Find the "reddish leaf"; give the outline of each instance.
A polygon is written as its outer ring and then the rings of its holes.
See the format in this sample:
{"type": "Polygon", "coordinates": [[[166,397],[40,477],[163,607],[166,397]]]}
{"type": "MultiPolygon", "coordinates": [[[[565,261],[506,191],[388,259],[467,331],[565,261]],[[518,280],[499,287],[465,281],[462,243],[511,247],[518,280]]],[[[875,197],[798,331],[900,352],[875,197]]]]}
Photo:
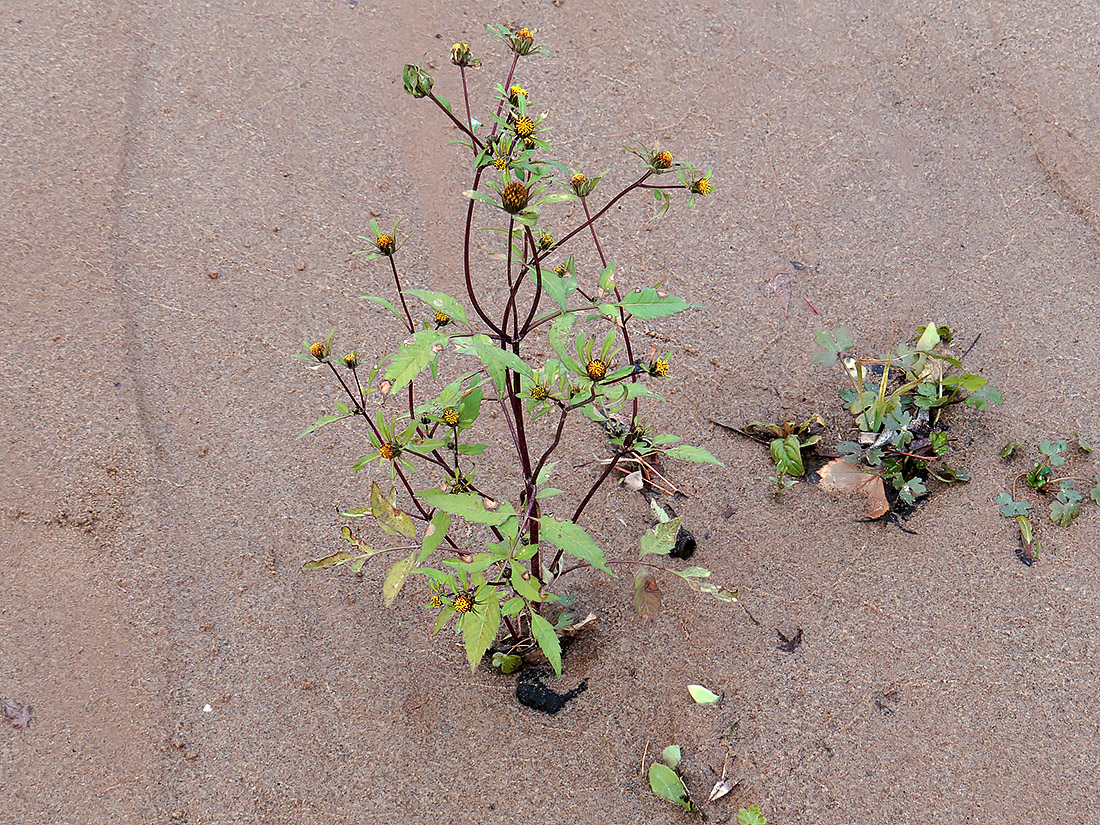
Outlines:
{"type": "Polygon", "coordinates": [[[646,621],[654,619],[661,609],[662,593],[652,572],[644,571],[637,572],[634,583],[634,606],[640,616],[646,621]]]}
{"type": "Polygon", "coordinates": [[[32,707],[14,700],[5,699],[0,701],[0,710],[5,718],[16,728],[23,729],[27,729],[30,723],[32,712],[32,707]]]}

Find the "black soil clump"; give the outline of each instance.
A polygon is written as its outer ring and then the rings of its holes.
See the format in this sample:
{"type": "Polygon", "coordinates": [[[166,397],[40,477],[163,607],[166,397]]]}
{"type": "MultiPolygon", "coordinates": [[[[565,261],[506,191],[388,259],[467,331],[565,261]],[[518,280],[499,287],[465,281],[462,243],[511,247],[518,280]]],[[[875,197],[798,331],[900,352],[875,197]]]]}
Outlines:
{"type": "Polygon", "coordinates": [[[515,693],[518,701],[526,707],[552,715],[563,709],[567,703],[578,696],[588,688],[588,678],[584,679],[578,686],[560,695],[543,682],[549,675],[548,671],[538,670],[524,670],[519,674],[515,693]]]}
{"type": "Polygon", "coordinates": [[[678,531],[673,549],[669,553],[670,557],[682,560],[687,560],[693,555],[696,549],[697,545],[696,539],[691,531],[681,526],[678,531]]]}

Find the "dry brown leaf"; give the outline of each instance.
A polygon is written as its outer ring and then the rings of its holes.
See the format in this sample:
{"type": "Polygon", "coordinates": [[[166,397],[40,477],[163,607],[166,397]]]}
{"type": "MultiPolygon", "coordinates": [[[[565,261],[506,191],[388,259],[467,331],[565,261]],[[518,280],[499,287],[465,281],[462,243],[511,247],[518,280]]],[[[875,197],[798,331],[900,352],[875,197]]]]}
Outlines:
{"type": "Polygon", "coordinates": [[[639,615],[646,621],[654,619],[661,609],[662,599],[662,594],[655,577],[651,572],[645,570],[637,572],[634,583],[634,605],[639,615]]]}
{"type": "Polygon", "coordinates": [[[623,478],[623,486],[629,490],[635,492],[642,490],[644,486],[644,482],[641,470],[637,470],[630,473],[623,478]]]}
{"type": "Polygon", "coordinates": [[[885,495],[885,490],[882,478],[876,474],[862,471],[858,466],[850,463],[841,457],[828,463],[819,470],[820,484],[826,491],[845,494],[860,493],[868,500],[869,508],[860,518],[865,519],[877,519],[889,512],[890,506],[885,495]]]}

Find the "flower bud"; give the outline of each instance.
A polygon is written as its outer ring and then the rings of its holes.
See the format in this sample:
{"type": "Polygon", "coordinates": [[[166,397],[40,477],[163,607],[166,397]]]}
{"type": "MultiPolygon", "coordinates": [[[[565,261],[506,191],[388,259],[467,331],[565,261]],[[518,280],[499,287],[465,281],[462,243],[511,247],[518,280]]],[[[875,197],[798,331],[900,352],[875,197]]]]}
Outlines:
{"type": "Polygon", "coordinates": [[[416,98],[423,98],[431,93],[434,83],[434,79],[418,65],[407,64],[404,68],[403,76],[405,92],[416,98]]]}

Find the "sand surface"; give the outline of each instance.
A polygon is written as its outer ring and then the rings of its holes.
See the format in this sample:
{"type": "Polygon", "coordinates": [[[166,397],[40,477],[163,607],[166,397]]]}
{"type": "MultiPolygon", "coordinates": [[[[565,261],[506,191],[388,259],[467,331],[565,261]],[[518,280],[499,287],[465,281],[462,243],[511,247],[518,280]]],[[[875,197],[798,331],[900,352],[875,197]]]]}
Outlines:
{"type": "MultiPolygon", "coordinates": [[[[997,458],[1002,443],[1082,433],[1100,442],[1100,323],[1100,28],[1093,3],[1040,0],[1013,2],[490,2],[13,3],[0,6],[0,296],[3,513],[0,534],[0,697],[34,705],[28,731],[0,722],[0,820],[4,825],[202,823],[640,823],[687,819],[648,791],[642,754],[679,742],[688,785],[705,796],[730,752],[739,788],[709,809],[710,822],[733,822],[738,806],[758,802],[772,823],[1100,823],[1100,653],[1100,517],[1093,506],[1069,531],[1044,525],[1045,558],[1030,569],[1015,559],[1015,529],[991,504],[1018,470],[997,458]],[[484,23],[536,25],[556,56],[523,63],[517,78],[549,116],[557,157],[625,184],[637,165],[620,147],[638,137],[715,170],[716,195],[652,223],[652,200],[631,197],[600,228],[623,269],[707,307],[646,326],[645,348],[673,349],[674,377],[654,418],[721,457],[725,468],[673,467],[688,497],[677,506],[701,541],[694,561],[741,591],[749,616],[669,586],[665,614],[648,626],[631,613],[629,581],[579,577],[580,607],[599,613],[600,626],[566,658],[566,688],[588,678],[589,690],[552,718],[518,705],[511,680],[484,668],[472,676],[450,639],[430,636],[422,586],[390,611],[380,605],[381,571],[301,575],[300,563],[338,548],[336,505],[361,504],[375,472],[351,473],[364,441],[354,430],[293,438],[337,397],[330,385],[289,356],[336,325],[342,347],[382,354],[401,334],[358,296],[390,292],[387,269],[351,257],[373,211],[415,233],[403,259],[416,286],[456,291],[465,160],[435,109],[402,93],[401,65],[431,59],[441,93],[461,99],[446,53],[453,40],[468,40],[488,65],[473,77],[474,105],[483,111],[508,61],[484,23]],[[1006,392],[1005,407],[954,421],[972,484],[936,493],[906,525],[856,523],[857,507],[800,484],[775,503],[766,451],[707,423],[823,413],[839,427],[838,375],[809,363],[814,330],[847,323],[871,351],[898,342],[931,317],[978,341],[969,362],[1006,392]],[[783,271],[793,276],[788,312],[759,287],[783,271]],[[727,696],[719,707],[696,708],[683,689],[698,681],[727,696]],[[776,650],[776,627],[805,631],[796,653],[776,650]]],[[[593,501],[593,529],[611,554],[629,555],[648,518],[640,497],[611,487],[593,501]]],[[[568,436],[579,456],[601,451],[600,431],[582,424],[568,436]]]]}

